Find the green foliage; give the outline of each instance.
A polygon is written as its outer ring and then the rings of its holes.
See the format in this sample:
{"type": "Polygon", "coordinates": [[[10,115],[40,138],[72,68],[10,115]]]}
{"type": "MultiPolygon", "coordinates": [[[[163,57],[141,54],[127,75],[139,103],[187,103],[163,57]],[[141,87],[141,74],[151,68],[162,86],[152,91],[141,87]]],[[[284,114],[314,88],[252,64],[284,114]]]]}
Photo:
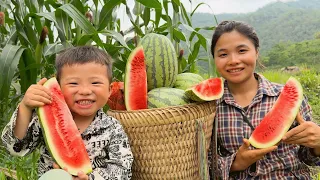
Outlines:
{"type": "Polygon", "coordinates": [[[320,122],[320,107],[319,103],[320,99],[319,95],[320,93],[320,81],[319,77],[318,72],[312,69],[305,69],[307,70],[303,70],[298,76],[298,80],[300,81],[302,86],[304,90],[304,94],[308,97],[308,100],[313,110],[313,118],[319,122],[320,122]]]}
{"type": "Polygon", "coordinates": [[[12,170],[16,171],[16,173],[17,179],[21,180],[28,179],[33,180],[38,179],[37,167],[38,165],[38,160],[40,156],[39,151],[35,151],[31,154],[24,157],[18,157],[10,156],[3,146],[0,146],[0,167],[6,167],[9,171],[12,170]]]}
{"type": "MultiPolygon", "coordinates": [[[[56,54],[63,50],[72,46],[93,44],[107,51],[114,58],[114,79],[122,80],[125,67],[126,61],[131,51],[145,34],[153,32],[167,35],[173,43],[178,56],[181,49],[181,43],[186,44],[184,51],[188,53],[180,59],[179,64],[183,71],[197,72],[196,61],[201,47],[208,52],[209,43],[199,31],[202,29],[214,29],[213,25],[209,27],[193,27],[191,18],[194,13],[188,14],[183,4],[178,0],[173,1],[143,0],[135,1],[133,13],[125,0],[120,1],[110,0],[101,2],[93,1],[94,5],[89,6],[90,2],[72,1],[35,1],[14,1],[2,1],[0,5],[1,11],[4,11],[5,17],[5,24],[2,26],[0,36],[3,41],[0,46],[0,68],[2,75],[0,79],[0,104],[2,104],[0,113],[6,112],[7,105],[12,96],[22,96],[29,86],[35,83],[42,77],[49,77],[55,74],[54,65],[54,61],[56,54]],[[121,27],[121,21],[116,15],[116,11],[121,6],[125,6],[127,16],[133,25],[128,30],[120,31],[121,27]],[[20,86],[19,91],[12,92],[11,82],[16,83],[20,86]],[[124,37],[133,32],[134,41],[129,38],[124,37]],[[185,29],[186,33],[180,31],[181,27],[185,29]],[[173,12],[169,11],[172,6],[173,12]]],[[[201,5],[205,3],[200,3],[193,9],[193,13],[201,5]]],[[[213,65],[208,60],[209,66],[213,65]]]]}
{"type": "Polygon", "coordinates": [[[308,101],[313,111],[313,116],[314,120],[320,123],[320,107],[319,103],[320,99],[319,95],[320,93],[320,79],[318,73],[318,72],[313,69],[307,69],[302,67],[301,69],[302,69],[299,73],[293,74],[282,72],[278,70],[269,70],[261,73],[266,77],[266,78],[273,82],[284,84],[288,80],[290,76],[294,76],[298,79],[301,84],[303,88],[304,94],[308,99],[308,101]]]}
{"type": "Polygon", "coordinates": [[[281,68],[287,66],[292,66],[302,64],[306,64],[307,67],[318,68],[319,68],[318,62],[320,57],[320,39],[316,39],[314,40],[309,40],[296,43],[280,43],[274,46],[271,50],[266,53],[265,58],[263,62],[263,64],[269,67],[271,66],[273,67],[277,67],[281,68]]]}
{"type": "Polygon", "coordinates": [[[314,35],[315,40],[316,39],[320,39],[320,32],[316,32],[314,35]]]}
{"type": "Polygon", "coordinates": [[[262,72],[262,73],[264,77],[265,77],[272,82],[275,82],[281,84],[285,84],[287,80],[288,80],[291,75],[289,73],[285,73],[278,71],[269,70],[262,72]]]}

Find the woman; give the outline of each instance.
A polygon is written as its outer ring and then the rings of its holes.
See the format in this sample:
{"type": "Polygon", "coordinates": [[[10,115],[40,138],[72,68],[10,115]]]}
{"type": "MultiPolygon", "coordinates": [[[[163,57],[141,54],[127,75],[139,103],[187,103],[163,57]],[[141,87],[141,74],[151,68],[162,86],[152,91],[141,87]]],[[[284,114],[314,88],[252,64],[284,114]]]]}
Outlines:
{"type": "Polygon", "coordinates": [[[285,135],[280,143],[269,148],[261,149],[256,149],[251,146],[248,140],[253,131],[259,124],[268,111],[270,110],[280,94],[283,85],[270,82],[260,74],[255,73],[255,69],[259,54],[259,40],[256,33],[252,27],[242,22],[230,21],[224,21],[219,24],[212,37],[211,52],[214,58],[215,64],[218,71],[225,80],[225,87],[223,97],[217,101],[217,108],[215,121],[217,121],[218,167],[216,174],[223,179],[311,179],[309,169],[304,163],[311,165],[319,164],[320,146],[320,127],[312,121],[312,111],[305,98],[300,108],[299,123],[295,121],[290,129],[285,135]]]}

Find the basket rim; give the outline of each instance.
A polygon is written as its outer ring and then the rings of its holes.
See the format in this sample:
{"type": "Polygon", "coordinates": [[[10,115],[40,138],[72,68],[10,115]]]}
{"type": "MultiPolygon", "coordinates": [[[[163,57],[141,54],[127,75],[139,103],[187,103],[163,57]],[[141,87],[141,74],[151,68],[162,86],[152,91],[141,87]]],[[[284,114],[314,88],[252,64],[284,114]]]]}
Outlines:
{"type": "Polygon", "coordinates": [[[192,107],[199,105],[208,104],[214,103],[215,105],[216,100],[212,100],[214,101],[195,102],[182,105],[172,106],[157,108],[146,109],[132,110],[114,110],[110,109],[106,110],[114,113],[137,113],[153,111],[161,111],[169,109],[177,108],[181,108],[192,107]]]}
{"type": "Polygon", "coordinates": [[[120,123],[126,127],[150,127],[160,125],[165,125],[179,123],[192,120],[206,117],[216,113],[216,101],[207,101],[205,102],[197,103],[193,103],[177,106],[171,106],[160,108],[146,109],[130,111],[120,110],[107,110],[107,114],[115,118],[120,121],[120,123]]]}

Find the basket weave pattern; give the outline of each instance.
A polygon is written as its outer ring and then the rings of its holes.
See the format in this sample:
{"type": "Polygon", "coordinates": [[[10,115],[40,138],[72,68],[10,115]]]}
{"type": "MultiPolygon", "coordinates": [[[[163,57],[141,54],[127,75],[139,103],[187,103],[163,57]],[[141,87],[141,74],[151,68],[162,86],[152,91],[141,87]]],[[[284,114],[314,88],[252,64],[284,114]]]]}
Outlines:
{"type": "Polygon", "coordinates": [[[206,152],[209,149],[215,112],[215,101],[196,104],[194,103],[181,106],[174,106],[163,108],[149,109],[134,111],[121,111],[109,110],[108,114],[119,120],[123,126],[129,138],[130,143],[134,158],[132,170],[133,175],[131,179],[146,179],[150,180],[155,179],[190,179],[194,180],[199,179],[199,167],[197,133],[198,126],[197,121],[203,122],[206,141],[206,152]]]}

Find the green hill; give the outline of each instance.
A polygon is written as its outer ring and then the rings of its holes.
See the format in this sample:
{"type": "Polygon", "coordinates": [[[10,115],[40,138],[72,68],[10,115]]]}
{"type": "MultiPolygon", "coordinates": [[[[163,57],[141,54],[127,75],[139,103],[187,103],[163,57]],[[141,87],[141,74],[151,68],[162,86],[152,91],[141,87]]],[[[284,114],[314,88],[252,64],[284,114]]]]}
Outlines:
{"type": "Polygon", "coordinates": [[[304,64],[304,66],[312,68],[319,70],[320,66],[319,62],[320,56],[320,39],[315,39],[313,40],[306,40],[301,42],[291,43],[280,43],[271,48],[262,59],[264,65],[275,68],[279,69],[283,67],[290,66],[300,65],[304,64]]]}
{"type": "MultiPolygon", "coordinates": [[[[314,39],[315,33],[320,31],[320,0],[298,0],[300,1],[286,2],[277,2],[271,3],[251,13],[241,14],[222,14],[216,15],[218,22],[225,20],[237,20],[246,22],[252,25],[256,30],[261,41],[261,53],[264,54],[276,44],[280,42],[286,42],[288,41],[297,42],[314,39]]],[[[204,13],[198,13],[193,15],[193,24],[196,26],[209,26],[216,25],[212,14],[204,13]]],[[[205,31],[204,33],[207,38],[211,39],[212,32],[205,31]]]]}

